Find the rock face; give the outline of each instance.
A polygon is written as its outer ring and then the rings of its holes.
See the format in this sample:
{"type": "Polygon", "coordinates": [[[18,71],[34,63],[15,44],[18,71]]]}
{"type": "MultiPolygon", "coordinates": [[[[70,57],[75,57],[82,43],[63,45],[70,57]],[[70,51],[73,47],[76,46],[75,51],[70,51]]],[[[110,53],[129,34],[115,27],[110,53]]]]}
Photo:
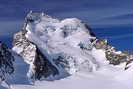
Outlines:
{"type": "Polygon", "coordinates": [[[14,58],[11,51],[4,43],[0,42],[0,81],[2,81],[6,80],[6,78],[14,72],[14,65],[13,67],[14,58]]]}
{"type": "Polygon", "coordinates": [[[105,51],[106,56],[107,60],[111,63],[109,64],[118,65],[122,63],[126,63],[125,69],[127,69],[127,65],[131,63],[133,60],[133,55],[130,55],[132,54],[128,51],[119,51],[115,49],[115,47],[108,45],[108,44],[107,40],[98,40],[94,46],[98,49],[104,49],[105,51]]]}
{"type": "Polygon", "coordinates": [[[95,59],[91,53],[91,51],[93,47],[92,41],[96,39],[95,35],[88,26],[81,21],[81,20],[74,18],[67,19],[61,20],[55,19],[42,13],[30,12],[27,16],[22,30],[14,35],[14,39],[13,44],[14,45],[13,49],[18,55],[22,56],[25,62],[29,64],[30,64],[29,72],[27,74],[30,79],[34,80],[44,78],[58,78],[66,76],[72,74],[77,71],[83,70],[92,71],[96,70],[98,66],[98,64],[95,59]]]}

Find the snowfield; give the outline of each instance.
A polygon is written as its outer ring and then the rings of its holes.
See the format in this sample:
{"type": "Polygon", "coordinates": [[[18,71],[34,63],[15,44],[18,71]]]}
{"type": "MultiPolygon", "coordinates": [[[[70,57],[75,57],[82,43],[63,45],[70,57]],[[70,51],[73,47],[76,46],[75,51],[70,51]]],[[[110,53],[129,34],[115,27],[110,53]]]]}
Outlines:
{"type": "MultiPolygon", "coordinates": [[[[132,85],[133,79],[133,74],[132,76],[133,71],[123,71],[123,70],[110,65],[107,65],[95,72],[85,73],[86,72],[81,72],[75,73],[75,74],[71,76],[60,80],[50,81],[46,81],[44,80],[40,81],[36,81],[34,85],[29,84],[29,82],[26,76],[26,74],[28,70],[28,65],[26,65],[21,59],[17,61],[16,61],[15,65],[16,67],[16,71],[15,75],[14,75],[12,80],[10,80],[11,85],[12,83],[12,88],[15,89],[132,89],[133,87],[133,83],[132,85]],[[27,70],[24,70],[25,69],[27,70]]],[[[0,89],[8,89],[7,85],[4,83],[2,83],[2,87],[1,85],[0,89]]]]}

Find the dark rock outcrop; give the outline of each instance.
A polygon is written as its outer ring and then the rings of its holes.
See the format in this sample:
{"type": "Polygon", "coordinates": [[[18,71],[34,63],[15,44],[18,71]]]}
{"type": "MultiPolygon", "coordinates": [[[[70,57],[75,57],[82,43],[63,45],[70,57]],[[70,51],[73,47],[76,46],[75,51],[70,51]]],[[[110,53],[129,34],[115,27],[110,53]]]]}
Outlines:
{"type": "Polygon", "coordinates": [[[14,58],[12,52],[4,43],[0,42],[0,80],[2,81],[7,80],[5,79],[9,76],[7,75],[11,75],[14,71],[14,65],[13,67],[14,58]]]}
{"type": "Polygon", "coordinates": [[[115,47],[109,45],[107,41],[108,40],[99,40],[96,42],[97,43],[93,45],[98,49],[104,49],[105,51],[106,56],[107,60],[111,63],[109,64],[118,65],[122,63],[126,63],[125,69],[127,69],[127,65],[131,63],[133,60],[133,55],[128,51],[119,51],[115,49],[115,47]]]}

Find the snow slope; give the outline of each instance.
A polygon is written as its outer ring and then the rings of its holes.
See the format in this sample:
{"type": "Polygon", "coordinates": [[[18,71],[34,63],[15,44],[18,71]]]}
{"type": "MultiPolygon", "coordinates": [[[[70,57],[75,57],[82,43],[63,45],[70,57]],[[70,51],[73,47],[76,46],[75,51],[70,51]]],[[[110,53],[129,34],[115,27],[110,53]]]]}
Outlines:
{"type": "MultiPolygon", "coordinates": [[[[105,66],[102,68],[101,68],[96,72],[91,73],[79,72],[71,76],[60,80],[50,81],[37,81],[34,86],[29,84],[26,76],[26,72],[28,71],[28,65],[26,65],[21,59],[17,61],[15,65],[17,69],[15,70],[17,71],[14,76],[13,80],[10,80],[12,85],[13,89],[132,89],[133,87],[132,83],[133,81],[133,77],[132,75],[128,76],[130,74],[127,72],[125,72],[118,68],[118,69],[113,66],[109,65],[105,66]],[[126,74],[126,76],[124,75],[122,74],[126,74]],[[25,68],[26,70],[24,70],[25,68]]],[[[4,84],[4,82],[0,88],[1,89],[8,89],[7,85],[4,84]]],[[[133,71],[129,73],[132,74],[133,72],[133,71]]]]}

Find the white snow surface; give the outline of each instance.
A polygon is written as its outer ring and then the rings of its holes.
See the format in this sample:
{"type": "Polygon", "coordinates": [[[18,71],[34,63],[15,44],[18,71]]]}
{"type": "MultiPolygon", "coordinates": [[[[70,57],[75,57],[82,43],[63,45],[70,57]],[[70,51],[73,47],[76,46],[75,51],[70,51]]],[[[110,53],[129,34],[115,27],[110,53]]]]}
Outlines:
{"type": "MultiPolygon", "coordinates": [[[[28,65],[25,64],[21,58],[18,58],[15,63],[16,71],[14,75],[10,80],[9,78],[10,84],[11,84],[13,89],[133,89],[133,84],[132,86],[133,78],[133,74],[132,76],[133,71],[131,70],[124,71],[120,69],[110,65],[107,65],[100,68],[97,71],[88,73],[82,72],[78,72],[74,74],[71,76],[67,77],[63,79],[52,81],[46,81],[44,80],[35,82],[35,85],[30,85],[28,80],[26,76],[26,74],[28,70],[28,65]]],[[[7,85],[4,83],[1,84],[0,89],[9,89],[7,85]]]]}
{"type": "MultiPolygon", "coordinates": [[[[55,60],[59,55],[63,55],[67,56],[68,55],[74,58],[72,59],[75,60],[78,66],[78,67],[73,66],[73,61],[69,60],[68,61],[72,62],[71,67],[71,68],[68,72],[73,75],[64,78],[59,80],[49,81],[44,80],[35,82],[35,85],[30,85],[26,76],[26,74],[28,70],[28,65],[27,65],[23,62],[21,58],[17,58],[19,59],[15,62],[15,68],[17,68],[15,73],[13,79],[9,79],[11,84],[12,84],[13,89],[133,89],[133,83],[132,85],[133,79],[133,69],[129,67],[129,70],[125,71],[124,71],[123,67],[117,67],[109,64],[106,60],[105,54],[104,50],[98,50],[94,48],[93,48],[89,50],[84,50],[80,49],[79,44],[80,43],[91,45],[90,43],[90,39],[92,38],[88,30],[80,20],[75,18],[66,19],[61,21],[57,19],[52,19],[51,17],[41,16],[42,17],[38,19],[33,23],[31,25],[31,23],[27,25],[26,30],[29,32],[25,35],[29,40],[37,45],[43,54],[45,54],[49,60],[52,62],[54,58],[55,60]],[[89,62],[89,65],[86,63],[89,62]]],[[[7,86],[3,83],[0,89],[7,89],[7,86]]],[[[19,52],[19,48],[17,51],[19,52]]]]}

